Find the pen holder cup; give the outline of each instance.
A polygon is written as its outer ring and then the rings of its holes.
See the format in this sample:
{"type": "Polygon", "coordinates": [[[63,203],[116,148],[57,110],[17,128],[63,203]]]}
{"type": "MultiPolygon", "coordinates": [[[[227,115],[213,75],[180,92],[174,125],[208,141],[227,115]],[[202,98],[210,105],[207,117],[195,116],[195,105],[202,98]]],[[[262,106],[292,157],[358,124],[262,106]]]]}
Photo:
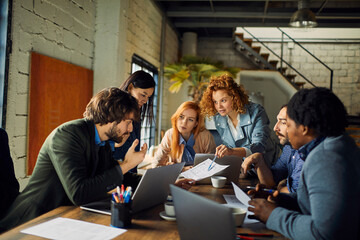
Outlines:
{"type": "Polygon", "coordinates": [[[131,226],[132,213],[131,208],[131,202],[127,203],[117,203],[113,201],[111,201],[111,226],[121,228],[126,228],[130,226],[131,226]]]}

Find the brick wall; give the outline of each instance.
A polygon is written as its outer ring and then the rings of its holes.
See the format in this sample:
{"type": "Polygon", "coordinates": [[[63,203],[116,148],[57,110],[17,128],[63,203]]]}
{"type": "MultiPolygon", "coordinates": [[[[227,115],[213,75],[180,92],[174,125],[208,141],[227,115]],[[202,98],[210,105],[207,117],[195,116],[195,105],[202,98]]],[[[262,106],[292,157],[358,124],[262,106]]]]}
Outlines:
{"type": "MultiPolygon", "coordinates": [[[[152,64],[160,70],[161,31],[162,25],[162,15],[159,9],[154,4],[152,1],[144,0],[133,0],[129,2],[127,13],[126,11],[125,16],[127,22],[126,31],[126,42],[125,47],[126,51],[125,56],[125,75],[124,80],[129,76],[131,68],[131,59],[134,53],[138,55],[152,64]]],[[[165,37],[164,60],[165,64],[175,62],[177,61],[179,42],[178,38],[174,30],[166,23],[165,33],[165,37]]],[[[169,82],[165,80],[163,86],[163,100],[168,99],[159,104],[163,106],[162,117],[162,129],[165,130],[171,127],[169,114],[171,116],[172,112],[169,111],[168,104],[172,99],[168,90],[169,82]]]]}
{"type": "Polygon", "coordinates": [[[134,53],[140,56],[155,66],[160,68],[160,59],[161,37],[161,31],[162,17],[161,13],[157,7],[150,1],[144,0],[137,0],[133,1],[129,1],[129,8],[126,14],[127,22],[127,34],[125,68],[127,70],[126,74],[129,75],[131,68],[131,58],[134,53]]]}
{"type": "Polygon", "coordinates": [[[30,58],[31,51],[33,51],[87,68],[92,68],[93,56],[95,9],[95,2],[90,0],[85,1],[77,0],[13,0],[12,27],[12,52],[10,56],[10,60],[6,123],[6,129],[9,135],[11,154],[14,162],[16,175],[20,181],[21,189],[27,184],[27,178],[25,173],[26,163],[26,151],[27,129],[29,78],[30,58]]]}
{"type": "MultiPolygon", "coordinates": [[[[327,65],[333,70],[333,91],[342,101],[347,109],[348,113],[352,115],[360,115],[360,44],[342,43],[301,43],[306,49],[327,65]]],[[[284,59],[310,80],[317,86],[330,88],[330,71],[317,62],[316,60],[295,44],[293,47],[292,44],[284,44],[284,59]]],[[[281,43],[272,43],[267,44],[271,49],[280,55],[281,43]]],[[[260,53],[268,52],[263,46],[260,53]]],[[[305,81],[300,77],[296,77],[296,81],[305,81]]],[[[288,73],[296,74],[291,68],[288,73]]],[[[270,55],[270,59],[278,60],[276,58],[270,55]]],[[[304,87],[311,87],[311,85],[307,83],[304,87]]]]}
{"type": "MultiPolygon", "coordinates": [[[[153,1],[141,0],[123,0],[119,2],[118,0],[98,0],[97,14],[96,23],[96,29],[95,37],[96,41],[104,44],[95,44],[94,85],[94,91],[97,91],[106,86],[118,86],[130,76],[132,56],[136,54],[156,67],[160,69],[161,32],[162,26],[162,14],[153,1]],[[109,28],[109,19],[113,19],[109,28]],[[107,64],[110,62],[114,63],[111,65],[107,64]]],[[[164,58],[165,63],[176,62],[179,44],[177,35],[170,26],[166,23],[164,58]]],[[[169,125],[167,116],[168,108],[168,101],[163,101],[162,129],[167,129],[169,125]]],[[[168,98],[167,81],[165,81],[163,89],[164,99],[168,98]]]]}
{"type": "MultiPolygon", "coordinates": [[[[8,98],[7,103],[6,129],[9,135],[11,154],[14,162],[15,172],[22,189],[26,186],[28,179],[25,173],[26,165],[26,154],[28,103],[30,57],[31,50],[39,53],[94,70],[94,92],[109,86],[118,86],[129,76],[131,69],[131,58],[134,53],[151,63],[156,67],[160,69],[161,28],[162,20],[161,12],[152,1],[140,0],[84,0],[14,0],[13,4],[12,27],[12,37],[13,45],[10,60],[8,98]],[[102,61],[104,65],[95,65],[102,61]],[[109,13],[109,6],[114,7],[109,13]],[[110,71],[105,67],[111,65],[110,71]],[[102,46],[97,50],[95,46],[102,46]]],[[[178,48],[179,44],[177,36],[171,27],[166,25],[165,62],[177,62],[178,48]]],[[[165,102],[163,119],[166,123],[167,106],[165,102]]],[[[168,92],[165,82],[164,92],[166,100],[168,92]]]]}
{"type": "MultiPolygon", "coordinates": [[[[165,45],[165,61],[164,65],[166,66],[168,64],[174,63],[178,61],[179,44],[178,37],[175,33],[171,28],[172,27],[167,26],[165,32],[166,30],[165,45]]],[[[170,128],[171,128],[171,123],[170,119],[172,114],[173,114],[176,109],[173,109],[173,107],[169,106],[169,102],[174,100],[176,101],[177,99],[173,94],[169,92],[170,82],[166,79],[164,79],[163,90],[163,100],[162,104],[163,108],[162,123],[162,130],[166,130],[170,128]]],[[[180,106],[181,102],[177,104],[180,106]]]]}
{"type": "Polygon", "coordinates": [[[230,67],[236,67],[244,69],[254,69],[255,66],[251,63],[247,61],[247,59],[240,54],[235,51],[234,50],[232,39],[228,38],[199,38],[198,43],[197,56],[208,57],[214,60],[219,60],[223,62],[225,66],[230,67]]]}
{"type": "MultiPolygon", "coordinates": [[[[302,45],[327,65],[334,70],[333,83],[333,91],[343,102],[350,114],[355,115],[360,115],[360,44],[340,43],[302,43],[302,45]]],[[[233,48],[231,39],[216,39],[200,38],[198,41],[198,55],[210,57],[214,59],[223,61],[226,66],[239,67],[243,69],[254,69],[254,66],[250,63],[236,51],[233,48]]],[[[284,59],[290,63],[317,86],[330,87],[330,71],[315,61],[312,57],[295,45],[291,49],[285,43],[284,52],[284,59]]],[[[268,43],[267,45],[280,56],[280,43],[268,43]]],[[[263,45],[261,48],[261,53],[270,53],[263,45]]],[[[279,60],[275,57],[270,55],[269,60],[279,60]]],[[[253,43],[253,46],[262,46],[258,43],[253,43]]],[[[295,74],[290,68],[289,74],[295,74]]],[[[298,81],[303,81],[300,77],[296,77],[298,81]]],[[[311,87],[307,83],[304,87],[311,87]]]]}

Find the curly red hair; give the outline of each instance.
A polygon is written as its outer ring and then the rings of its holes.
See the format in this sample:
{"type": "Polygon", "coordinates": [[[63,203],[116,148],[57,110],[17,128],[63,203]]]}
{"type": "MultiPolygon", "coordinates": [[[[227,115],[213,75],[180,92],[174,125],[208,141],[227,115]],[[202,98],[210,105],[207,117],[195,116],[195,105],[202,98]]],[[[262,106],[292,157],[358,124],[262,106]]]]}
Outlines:
{"type": "Polygon", "coordinates": [[[237,84],[233,79],[233,78],[226,74],[219,76],[213,76],[210,80],[210,82],[200,102],[201,111],[204,116],[209,117],[213,116],[217,114],[217,110],[215,108],[212,97],[214,91],[225,90],[232,100],[232,106],[233,110],[241,114],[246,112],[245,104],[249,104],[249,98],[244,89],[242,85],[237,84]]]}

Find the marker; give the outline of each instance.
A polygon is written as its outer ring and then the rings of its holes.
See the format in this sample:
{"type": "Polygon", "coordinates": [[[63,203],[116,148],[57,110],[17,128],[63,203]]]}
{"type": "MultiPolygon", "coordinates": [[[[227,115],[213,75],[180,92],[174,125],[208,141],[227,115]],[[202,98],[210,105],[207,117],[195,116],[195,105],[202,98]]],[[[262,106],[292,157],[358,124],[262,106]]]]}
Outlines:
{"type": "Polygon", "coordinates": [[[265,237],[273,237],[273,234],[259,233],[239,233],[236,235],[245,236],[250,236],[265,237]]]}
{"type": "Polygon", "coordinates": [[[251,240],[255,240],[255,238],[245,236],[237,235],[237,239],[251,240]]]}
{"type": "Polygon", "coordinates": [[[113,199],[116,203],[120,203],[120,202],[119,198],[115,192],[113,193],[112,194],[113,199]]]}
{"type": "Polygon", "coordinates": [[[212,170],[211,169],[211,167],[217,157],[215,156],[212,161],[210,165],[209,166],[208,171],[212,170]]]}
{"type": "Polygon", "coordinates": [[[130,188],[130,191],[126,192],[126,195],[124,197],[124,203],[129,203],[131,198],[132,192],[130,188]]]}
{"type": "Polygon", "coordinates": [[[119,186],[117,186],[117,193],[119,197],[121,195],[121,191],[119,186]]]}
{"type": "MultiPolygon", "coordinates": [[[[270,189],[265,188],[261,189],[261,191],[271,194],[275,192],[275,190],[274,189],[270,189]]],[[[252,190],[256,190],[256,187],[251,186],[247,186],[246,188],[252,190]]]]}
{"type": "Polygon", "coordinates": [[[121,194],[124,194],[124,185],[122,183],[121,188],[121,194]]]}

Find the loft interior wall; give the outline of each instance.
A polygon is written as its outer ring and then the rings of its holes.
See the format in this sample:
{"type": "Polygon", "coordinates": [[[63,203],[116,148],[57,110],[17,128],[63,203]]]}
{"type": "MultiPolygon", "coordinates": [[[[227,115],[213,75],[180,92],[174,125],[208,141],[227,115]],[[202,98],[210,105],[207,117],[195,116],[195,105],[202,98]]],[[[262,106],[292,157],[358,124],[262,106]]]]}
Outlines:
{"type": "MultiPolygon", "coordinates": [[[[162,13],[152,1],[142,1],[138,0],[134,1],[126,0],[121,1],[115,0],[99,0],[97,11],[95,40],[101,44],[95,44],[94,77],[94,93],[105,87],[112,86],[119,86],[130,75],[131,67],[131,61],[133,54],[136,54],[152,64],[159,69],[160,65],[161,35],[162,13]]],[[[179,44],[177,35],[170,25],[166,23],[165,33],[164,64],[176,62],[177,60],[179,44]]],[[[168,90],[169,85],[166,80],[163,85],[163,99],[167,99],[161,103],[163,109],[162,120],[162,129],[167,129],[170,125],[170,121],[168,115],[168,109],[173,109],[173,95],[170,98],[168,90]]]]}
{"type": "Polygon", "coordinates": [[[15,173],[19,181],[21,190],[25,187],[28,181],[28,177],[25,172],[27,155],[26,149],[27,133],[29,89],[30,55],[32,51],[89,69],[92,69],[94,55],[93,52],[94,44],[95,2],[91,1],[83,1],[81,6],[75,1],[61,1],[49,0],[39,1],[17,0],[13,2],[12,11],[12,27],[11,31],[12,45],[12,51],[9,57],[9,71],[6,121],[7,123],[6,129],[9,136],[9,144],[12,158],[14,163],[15,173]]]}
{"type": "MultiPolygon", "coordinates": [[[[6,128],[9,135],[9,143],[15,169],[15,173],[20,183],[21,190],[26,186],[29,177],[25,173],[27,154],[26,149],[28,106],[30,54],[32,51],[83,67],[94,70],[94,92],[108,86],[118,86],[128,77],[131,70],[131,57],[135,53],[159,68],[160,64],[161,28],[162,14],[152,1],[130,0],[119,1],[115,0],[77,1],[37,0],[33,1],[23,0],[17,0],[13,2],[12,24],[12,52],[10,57],[8,99],[6,120],[8,124],[6,128]],[[109,12],[101,12],[107,7],[114,8],[109,12]],[[102,38],[98,33],[105,35],[109,39],[102,38]],[[119,19],[122,21],[113,23],[119,19]]],[[[178,39],[173,29],[167,24],[166,29],[166,36],[165,63],[176,62],[178,54],[178,39]]],[[[165,82],[164,99],[168,98],[165,82]]]]}
{"type": "MultiPolygon", "coordinates": [[[[331,42],[328,35],[315,34],[314,36],[319,40],[314,42],[310,41],[310,37],[316,30],[303,32],[295,37],[305,39],[307,40],[301,43],[303,46],[327,65],[334,71],[333,82],[333,91],[343,102],[346,107],[349,114],[356,115],[360,115],[360,43],[360,29],[343,29],[340,36],[332,32],[333,38],[331,42]],[[321,39],[329,39],[322,43],[321,39]],[[338,42],[340,38],[343,42],[338,42]]],[[[290,43],[285,43],[284,48],[284,59],[308,78],[317,86],[330,87],[330,71],[317,62],[308,54],[298,46],[290,43]]],[[[247,60],[243,58],[240,52],[234,50],[231,39],[198,38],[198,55],[223,61],[226,65],[240,67],[241,69],[248,70],[257,69],[249,63],[245,64],[247,60]]],[[[280,32],[275,28],[245,28],[257,37],[261,37],[266,39],[265,44],[280,56],[281,50],[281,43],[277,40],[281,39],[280,32]],[[269,41],[270,36],[276,41],[269,41]]],[[[270,53],[267,49],[259,43],[253,43],[252,46],[261,46],[261,53],[270,53]]],[[[280,60],[270,54],[269,60],[280,60]]],[[[296,77],[296,81],[304,81],[300,77],[296,77]]],[[[288,74],[294,74],[294,72],[287,70],[288,74]]],[[[243,28],[238,28],[236,32],[240,32],[243,28]]],[[[320,33],[325,32],[320,29],[320,33]]],[[[250,37],[250,35],[245,35],[245,37],[250,37]]],[[[276,66],[280,68],[280,63],[276,66]]],[[[305,87],[310,86],[305,83],[305,87]]]]}
{"type": "MultiPolygon", "coordinates": [[[[94,92],[104,87],[120,85],[128,76],[130,72],[131,57],[135,53],[157,67],[160,67],[161,25],[162,14],[152,1],[131,0],[118,1],[114,0],[76,1],[37,0],[33,1],[22,0],[13,1],[12,52],[10,56],[9,81],[6,121],[10,142],[11,155],[14,161],[16,175],[19,180],[22,189],[26,186],[28,178],[25,173],[27,128],[29,80],[30,52],[35,51],[77,65],[94,70],[94,92]],[[119,1],[120,5],[111,10],[106,20],[106,12],[101,12],[108,6],[116,6],[119,1]],[[107,34],[107,42],[101,37],[100,33],[107,34]],[[105,27],[112,31],[107,33],[105,27]],[[104,69],[109,71],[100,71],[104,69]]],[[[163,130],[170,128],[170,117],[181,102],[188,100],[186,87],[180,94],[182,99],[168,92],[169,82],[165,80],[163,90],[163,130]]],[[[178,37],[171,26],[167,24],[165,34],[165,65],[178,61],[179,42],[178,37]]],[[[199,44],[198,54],[210,54],[213,59],[222,60],[235,59],[232,64],[246,67],[247,63],[235,53],[230,54],[228,48],[228,55],[216,54],[211,54],[212,49],[220,42],[215,41],[215,43],[202,48],[199,44]]],[[[350,49],[345,52],[354,52],[351,74],[358,77],[360,54],[358,50],[358,45],[353,45],[354,49],[350,49]]],[[[352,86],[347,86],[346,89],[359,89],[360,80],[344,76],[337,86],[341,87],[343,82],[351,82],[352,86]]],[[[344,74],[341,70],[347,65],[340,63],[339,75],[344,74]]],[[[342,52],[334,43],[334,50],[342,52]]],[[[197,41],[206,42],[205,38],[197,41]]],[[[357,111],[358,105],[353,108],[357,111]]],[[[351,98],[357,98],[352,94],[351,98]]]]}

